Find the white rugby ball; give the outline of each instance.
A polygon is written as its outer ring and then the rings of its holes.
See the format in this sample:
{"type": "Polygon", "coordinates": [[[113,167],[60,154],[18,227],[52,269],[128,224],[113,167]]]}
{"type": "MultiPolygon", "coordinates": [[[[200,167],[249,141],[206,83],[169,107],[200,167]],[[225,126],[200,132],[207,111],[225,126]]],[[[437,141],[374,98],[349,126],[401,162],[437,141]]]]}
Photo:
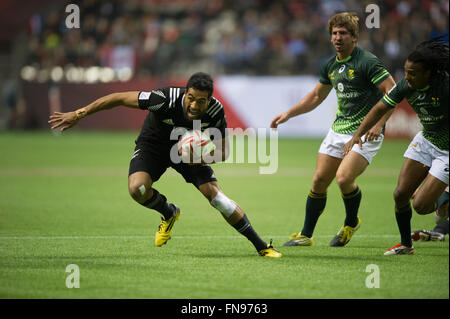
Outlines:
{"type": "Polygon", "coordinates": [[[204,155],[208,154],[216,148],[215,144],[211,140],[209,136],[205,133],[199,130],[188,130],[181,138],[181,145],[182,151],[188,154],[192,154],[198,157],[204,156],[204,155]]]}

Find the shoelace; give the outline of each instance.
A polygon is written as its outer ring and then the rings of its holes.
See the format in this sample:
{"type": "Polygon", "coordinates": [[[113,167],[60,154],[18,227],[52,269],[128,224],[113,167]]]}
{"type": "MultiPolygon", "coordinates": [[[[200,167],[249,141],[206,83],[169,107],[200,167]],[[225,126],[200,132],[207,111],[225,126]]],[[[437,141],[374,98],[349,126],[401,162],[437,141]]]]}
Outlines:
{"type": "Polygon", "coordinates": [[[168,224],[167,221],[166,221],[162,219],[161,218],[161,222],[158,227],[158,230],[162,230],[164,226],[168,224]]]}
{"type": "Polygon", "coordinates": [[[273,240],[274,239],[270,239],[270,241],[269,245],[267,249],[272,249],[277,252],[280,252],[278,250],[274,248],[272,244],[273,240]]]}
{"type": "Polygon", "coordinates": [[[344,227],[342,231],[343,232],[341,232],[337,235],[339,235],[339,241],[342,241],[340,242],[344,241],[345,237],[347,237],[346,227],[344,227]]]}

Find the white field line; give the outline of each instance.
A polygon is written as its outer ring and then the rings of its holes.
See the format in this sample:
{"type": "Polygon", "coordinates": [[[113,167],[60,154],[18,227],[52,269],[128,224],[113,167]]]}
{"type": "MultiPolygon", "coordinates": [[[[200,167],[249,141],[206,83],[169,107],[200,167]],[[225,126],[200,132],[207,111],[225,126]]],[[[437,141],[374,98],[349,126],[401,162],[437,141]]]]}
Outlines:
{"type": "MultiPolygon", "coordinates": [[[[91,239],[151,239],[155,236],[138,236],[128,235],[118,236],[112,235],[110,236],[0,236],[0,240],[54,240],[91,239]]],[[[240,235],[228,236],[206,235],[202,236],[194,235],[186,235],[184,236],[172,236],[172,238],[177,239],[240,239],[245,237],[240,235]]],[[[399,234],[355,234],[354,237],[365,238],[396,238],[400,236],[399,234]]],[[[261,237],[268,238],[287,238],[287,235],[264,235],[261,237]]],[[[335,236],[335,234],[330,235],[319,235],[313,236],[316,238],[326,238],[335,236]]]]}

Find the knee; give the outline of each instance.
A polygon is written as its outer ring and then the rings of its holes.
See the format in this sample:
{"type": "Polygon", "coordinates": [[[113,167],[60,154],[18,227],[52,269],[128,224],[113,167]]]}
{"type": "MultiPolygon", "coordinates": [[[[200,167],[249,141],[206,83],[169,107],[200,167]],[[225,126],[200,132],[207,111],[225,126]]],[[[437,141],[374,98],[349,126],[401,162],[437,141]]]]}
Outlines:
{"type": "Polygon", "coordinates": [[[410,200],[410,196],[400,188],[396,188],[394,191],[393,195],[395,203],[398,204],[404,204],[410,200]]]}
{"type": "Polygon", "coordinates": [[[336,174],[336,182],[341,189],[342,187],[353,183],[354,182],[350,174],[340,171],[339,170],[336,174]]]}
{"type": "Polygon", "coordinates": [[[317,192],[326,192],[327,189],[329,185],[328,179],[324,177],[325,176],[319,174],[315,174],[313,178],[313,182],[312,189],[316,191],[317,192]]]}
{"type": "Polygon", "coordinates": [[[128,186],[130,196],[136,201],[136,202],[141,203],[145,202],[150,196],[151,198],[152,192],[151,187],[146,185],[142,183],[134,183],[130,182],[128,186]]]}
{"type": "Polygon", "coordinates": [[[229,218],[235,212],[238,207],[236,203],[232,200],[227,197],[226,195],[219,191],[216,195],[210,202],[210,204],[220,212],[225,218],[229,218]]]}
{"type": "Polygon", "coordinates": [[[432,210],[432,205],[429,204],[419,200],[414,200],[413,205],[414,210],[420,215],[425,215],[430,213],[430,210],[432,210]]]}

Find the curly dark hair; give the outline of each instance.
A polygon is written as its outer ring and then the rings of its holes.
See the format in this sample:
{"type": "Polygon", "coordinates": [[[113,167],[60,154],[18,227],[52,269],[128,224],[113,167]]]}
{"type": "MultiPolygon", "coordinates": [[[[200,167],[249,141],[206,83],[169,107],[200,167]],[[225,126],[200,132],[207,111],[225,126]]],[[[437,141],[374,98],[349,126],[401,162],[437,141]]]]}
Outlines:
{"type": "Polygon", "coordinates": [[[449,71],[449,46],[448,41],[442,39],[446,36],[439,36],[423,42],[418,45],[417,46],[414,51],[410,53],[407,59],[412,62],[417,63],[422,63],[425,69],[431,71],[431,77],[436,77],[440,78],[444,77],[448,77],[449,71]]]}

